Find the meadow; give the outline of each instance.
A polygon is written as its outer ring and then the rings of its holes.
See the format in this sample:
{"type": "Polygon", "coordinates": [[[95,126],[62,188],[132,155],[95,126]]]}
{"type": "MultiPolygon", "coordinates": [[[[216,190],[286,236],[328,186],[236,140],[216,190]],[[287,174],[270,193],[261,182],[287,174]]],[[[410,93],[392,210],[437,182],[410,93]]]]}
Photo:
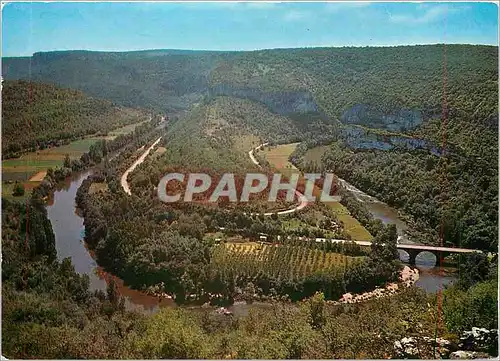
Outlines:
{"type": "Polygon", "coordinates": [[[122,127],[110,131],[106,137],[106,139],[113,139],[120,135],[123,135],[128,134],[134,131],[136,127],[148,121],[146,120],[147,121],[143,121],[126,125],[122,127]]]}
{"type": "Polygon", "coordinates": [[[15,182],[19,182],[23,183],[26,190],[25,197],[29,195],[29,189],[33,188],[42,181],[48,168],[62,167],[67,154],[72,159],[79,159],[83,153],[89,151],[91,145],[104,138],[109,139],[114,138],[121,134],[126,134],[134,130],[136,126],[144,122],[140,122],[118,128],[112,131],[106,137],[96,136],[83,138],[58,147],[53,147],[23,154],[21,157],[2,160],[2,195],[14,199],[22,200],[24,197],[13,197],[12,192],[15,182]]]}
{"type": "Polygon", "coordinates": [[[282,172],[286,175],[290,175],[294,172],[298,172],[298,169],[289,161],[289,157],[293,152],[299,143],[293,143],[289,144],[286,144],[274,146],[265,146],[260,152],[271,165],[282,172]]]}
{"type": "MultiPolygon", "coordinates": [[[[351,216],[350,212],[339,202],[328,202],[327,204],[335,213],[337,217],[343,224],[345,230],[352,240],[356,240],[371,241],[373,238],[371,234],[362,226],[358,220],[351,216]]],[[[285,170],[298,170],[288,159],[299,143],[292,143],[290,144],[285,144],[272,147],[264,147],[262,153],[272,166],[281,171],[285,170]]],[[[308,151],[308,159],[312,161],[319,161],[322,155],[328,148],[328,146],[314,148],[308,151]]],[[[312,194],[318,198],[321,193],[321,189],[316,186],[312,194]]]]}
{"type": "Polygon", "coordinates": [[[307,150],[303,157],[304,164],[308,164],[309,162],[313,162],[319,165],[321,163],[321,159],[324,154],[328,151],[330,147],[327,145],[323,145],[325,146],[320,146],[312,148],[307,150]]]}
{"type": "Polygon", "coordinates": [[[91,137],[74,141],[66,145],[56,147],[48,148],[34,152],[27,153],[18,158],[2,160],[2,181],[28,181],[31,177],[40,172],[45,171],[49,168],[62,167],[65,156],[68,155],[72,159],[80,158],[81,155],[89,150],[90,146],[100,139],[99,137],[91,137]]]}

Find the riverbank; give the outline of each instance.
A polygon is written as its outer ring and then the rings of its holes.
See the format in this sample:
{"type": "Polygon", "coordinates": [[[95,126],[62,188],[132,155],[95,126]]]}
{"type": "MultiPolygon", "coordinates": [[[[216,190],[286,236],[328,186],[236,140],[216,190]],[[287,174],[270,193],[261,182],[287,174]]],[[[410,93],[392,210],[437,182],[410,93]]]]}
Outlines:
{"type": "Polygon", "coordinates": [[[374,290],[369,292],[365,292],[360,294],[354,294],[348,293],[344,294],[340,300],[336,301],[326,301],[330,304],[357,303],[366,301],[373,299],[391,296],[404,289],[415,285],[419,278],[419,273],[418,269],[412,269],[408,266],[404,266],[400,273],[399,282],[397,283],[388,283],[385,287],[379,288],[378,287],[374,290]]]}
{"type": "MultiPolygon", "coordinates": [[[[60,246],[66,249],[63,256],[72,258],[73,263],[81,263],[85,264],[75,267],[79,273],[88,273],[91,279],[91,287],[93,286],[97,289],[105,289],[107,280],[113,278],[119,286],[119,291],[126,299],[126,303],[127,309],[132,309],[152,313],[158,311],[160,307],[168,307],[175,306],[175,300],[160,289],[148,292],[136,290],[126,286],[122,280],[116,278],[116,276],[105,273],[97,265],[94,259],[81,241],[85,232],[82,218],[77,214],[75,214],[75,196],[76,190],[84,179],[76,181],[77,185],[70,182],[71,194],[58,194],[58,198],[53,206],[57,207],[61,205],[61,210],[57,212],[57,217],[63,220],[57,219],[53,223],[54,230],[56,234],[60,234],[63,236],[56,236],[58,245],[58,255],[59,253],[59,242],[66,242],[70,244],[60,246]],[[68,217],[79,217],[73,221],[65,219],[68,217]],[[99,276],[95,275],[97,269],[100,269],[99,276]],[[56,229],[58,226],[63,230],[56,229]],[[64,197],[64,201],[60,200],[64,197]]],[[[394,286],[389,286],[389,290],[397,288],[394,286]]],[[[377,295],[381,291],[377,291],[373,294],[377,295]]],[[[255,301],[259,302],[259,297],[255,301]]],[[[218,303],[215,299],[213,303],[218,303]]],[[[191,307],[200,307],[200,305],[191,307]]],[[[240,306],[235,305],[236,308],[240,306]]]]}

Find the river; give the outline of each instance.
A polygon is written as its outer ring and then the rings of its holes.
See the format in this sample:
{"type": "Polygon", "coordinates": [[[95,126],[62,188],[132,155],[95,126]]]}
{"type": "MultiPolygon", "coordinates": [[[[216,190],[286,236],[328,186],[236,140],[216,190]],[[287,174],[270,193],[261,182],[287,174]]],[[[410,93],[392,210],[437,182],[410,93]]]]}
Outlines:
{"type": "Polygon", "coordinates": [[[100,267],[96,263],[86,245],[83,241],[84,235],[84,230],[83,219],[80,214],[75,202],[76,193],[85,178],[91,174],[91,170],[83,173],[79,173],[69,178],[54,191],[48,202],[47,209],[48,217],[51,222],[55,236],[57,255],[59,260],[70,256],[76,272],[89,275],[90,290],[106,290],[107,284],[112,277],[117,284],[121,295],[125,298],[127,310],[136,310],[147,313],[154,312],[161,306],[170,306],[174,305],[173,301],[158,298],[130,288],[125,286],[122,280],[106,272],[100,267]]]}
{"type": "MultiPolygon", "coordinates": [[[[355,196],[358,201],[363,202],[375,219],[379,219],[385,224],[395,224],[398,232],[398,242],[405,244],[418,244],[418,241],[409,238],[406,232],[408,226],[400,217],[397,210],[358,189],[346,181],[339,178],[339,182],[355,196]]],[[[419,270],[421,276],[415,285],[422,288],[428,292],[436,292],[441,289],[446,285],[450,284],[457,280],[458,272],[455,267],[436,267],[437,259],[431,252],[421,252],[416,259],[416,266],[419,270]]],[[[400,250],[400,257],[402,261],[408,261],[408,254],[400,250]]]]}
{"type": "MultiPolygon", "coordinates": [[[[55,190],[48,201],[47,210],[49,219],[54,230],[58,259],[70,257],[77,273],[89,275],[90,290],[106,290],[107,283],[112,277],[117,284],[121,295],[125,298],[127,309],[150,313],[156,312],[160,307],[171,307],[176,305],[172,300],[161,299],[130,288],[124,285],[122,280],[106,272],[96,264],[95,260],[83,241],[84,235],[83,219],[76,207],[75,201],[76,193],[83,181],[92,171],[75,174],[69,178],[55,190]]],[[[422,274],[416,285],[430,292],[435,292],[440,288],[456,279],[455,269],[451,268],[444,268],[444,276],[440,276],[439,269],[433,266],[435,261],[420,257],[417,261],[417,266],[422,274]]],[[[352,190],[359,198],[363,199],[372,214],[386,223],[395,223],[402,235],[406,226],[400,219],[396,211],[385,204],[377,201],[358,190],[352,190]]],[[[250,305],[237,305],[229,308],[236,314],[246,313],[250,305]]]]}

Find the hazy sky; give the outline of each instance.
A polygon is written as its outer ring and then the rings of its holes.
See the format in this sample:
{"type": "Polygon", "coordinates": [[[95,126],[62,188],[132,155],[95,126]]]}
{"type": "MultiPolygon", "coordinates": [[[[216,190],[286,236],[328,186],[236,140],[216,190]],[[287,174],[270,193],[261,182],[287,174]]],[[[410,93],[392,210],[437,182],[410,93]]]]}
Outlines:
{"type": "Polygon", "coordinates": [[[130,3],[11,3],[3,6],[2,17],[2,56],[14,56],[29,55],[38,51],[80,49],[117,51],[160,48],[181,49],[241,50],[283,47],[327,46],[350,46],[443,43],[498,44],[498,6],[493,3],[348,3],[258,3],[254,2],[238,3],[130,3]]]}

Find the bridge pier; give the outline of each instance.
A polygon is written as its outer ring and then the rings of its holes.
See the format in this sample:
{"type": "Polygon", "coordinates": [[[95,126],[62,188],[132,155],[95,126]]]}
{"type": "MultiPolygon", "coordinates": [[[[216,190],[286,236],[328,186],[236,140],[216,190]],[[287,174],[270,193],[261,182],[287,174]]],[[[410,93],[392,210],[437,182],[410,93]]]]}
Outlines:
{"type": "Polygon", "coordinates": [[[436,262],[435,266],[441,266],[441,257],[443,260],[443,265],[445,258],[453,254],[461,254],[482,253],[482,251],[473,249],[456,248],[452,247],[444,247],[423,245],[407,244],[398,244],[397,247],[398,249],[406,252],[409,255],[408,264],[414,266],[416,262],[416,257],[422,252],[429,252],[435,255],[436,259],[436,262]]]}
{"type": "MultiPolygon", "coordinates": [[[[450,255],[450,252],[438,251],[424,250],[427,252],[433,253],[436,258],[435,268],[436,267],[440,266],[440,257],[444,258],[443,259],[443,263],[444,263],[444,259],[450,255]]],[[[412,250],[406,249],[408,250],[404,250],[408,253],[409,257],[408,261],[409,265],[414,266],[416,265],[416,258],[420,253],[425,251],[419,250],[412,250]]]]}
{"type": "Polygon", "coordinates": [[[414,266],[416,265],[416,258],[421,251],[419,250],[405,250],[408,254],[409,255],[409,259],[408,261],[409,265],[414,266]]]}

